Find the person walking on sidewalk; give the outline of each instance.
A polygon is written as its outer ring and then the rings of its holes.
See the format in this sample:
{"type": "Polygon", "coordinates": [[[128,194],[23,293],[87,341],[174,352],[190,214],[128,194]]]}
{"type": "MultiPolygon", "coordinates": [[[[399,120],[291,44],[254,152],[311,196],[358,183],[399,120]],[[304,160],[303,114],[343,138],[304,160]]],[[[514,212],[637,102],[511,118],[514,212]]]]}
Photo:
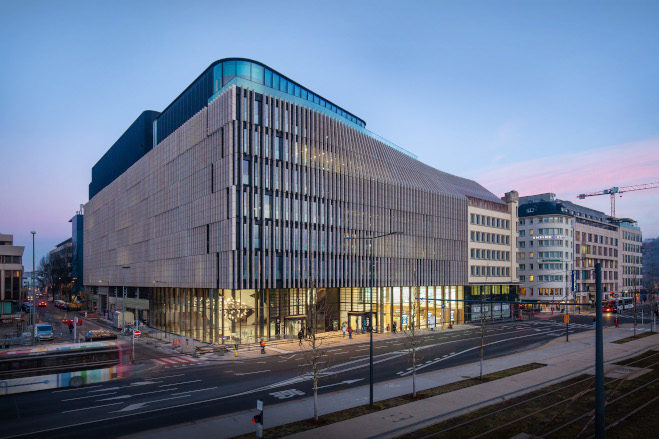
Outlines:
{"type": "Polygon", "coordinates": [[[299,332],[298,331],[299,346],[302,346],[302,341],[304,337],[303,331],[301,328],[299,332]]]}
{"type": "Polygon", "coordinates": [[[346,332],[346,328],[347,330],[345,323],[342,326],[342,334],[343,334],[342,338],[345,338],[346,332]]]}
{"type": "Polygon", "coordinates": [[[616,328],[620,327],[619,326],[619,323],[618,318],[616,315],[614,322],[616,328]]]}
{"type": "Polygon", "coordinates": [[[266,352],[265,350],[266,344],[263,338],[260,339],[261,354],[265,354],[266,352]]]}
{"type": "Polygon", "coordinates": [[[351,326],[348,326],[347,330],[349,337],[349,339],[352,339],[352,336],[353,330],[351,326]]]}
{"type": "Polygon", "coordinates": [[[392,333],[395,334],[396,334],[397,328],[397,323],[394,321],[392,324],[392,333]]]}

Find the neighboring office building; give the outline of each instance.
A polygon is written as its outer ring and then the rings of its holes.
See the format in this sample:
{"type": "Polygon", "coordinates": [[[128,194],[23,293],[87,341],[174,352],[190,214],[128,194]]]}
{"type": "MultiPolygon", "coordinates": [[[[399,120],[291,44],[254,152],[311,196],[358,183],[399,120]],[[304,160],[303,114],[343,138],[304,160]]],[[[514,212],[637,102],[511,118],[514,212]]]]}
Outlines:
{"type": "Polygon", "coordinates": [[[24,250],[24,246],[17,246],[13,245],[13,235],[9,234],[0,234],[0,314],[5,315],[19,312],[21,303],[26,299],[22,294],[22,275],[23,271],[22,258],[24,250]]]}
{"type": "Polygon", "coordinates": [[[51,274],[54,290],[58,295],[66,294],[68,299],[70,295],[72,287],[71,283],[72,279],[73,253],[73,247],[72,238],[69,238],[56,245],[54,249],[49,252],[49,258],[51,274]]]}
{"type": "MultiPolygon", "coordinates": [[[[611,295],[630,293],[631,288],[623,286],[624,273],[623,266],[627,266],[630,273],[638,268],[638,259],[631,259],[638,254],[637,240],[641,233],[633,220],[612,218],[601,212],[555,198],[555,194],[547,193],[520,198],[519,254],[521,294],[524,298],[539,300],[568,300],[580,303],[593,303],[595,299],[595,278],[594,267],[597,262],[602,263],[602,285],[605,298],[611,295]]],[[[638,276],[630,274],[627,278],[632,282],[637,282],[638,276]]]]}
{"type": "Polygon", "coordinates": [[[643,285],[643,278],[642,269],[643,265],[642,240],[642,233],[635,220],[627,218],[617,219],[614,221],[619,227],[619,240],[618,251],[620,256],[619,273],[619,279],[621,279],[621,292],[624,294],[641,292],[643,285]]]}
{"type": "MultiPolygon", "coordinates": [[[[129,301],[139,295],[149,306],[142,314],[157,328],[206,341],[254,342],[259,337],[295,337],[299,329],[309,324],[312,311],[318,318],[318,330],[337,329],[344,321],[356,329],[363,327],[373,296],[375,327],[381,330],[396,321],[399,329],[414,322],[421,327],[464,321],[464,289],[468,284],[468,221],[470,204],[475,208],[484,204],[487,216],[511,221],[499,234],[510,235],[512,222],[507,204],[473,181],[446,174],[417,161],[413,155],[365,129],[364,121],[261,63],[240,59],[228,59],[215,62],[154,120],[152,131],[129,127],[145,137],[134,140],[138,149],[152,138],[153,150],[112,167],[127,170],[119,175],[104,171],[105,157],[94,168],[89,201],[85,207],[84,236],[84,284],[103,308],[118,307],[125,278],[129,301]],[[374,241],[373,249],[376,286],[370,287],[368,251],[364,241],[344,239],[349,236],[363,237],[401,230],[402,234],[374,241]],[[417,294],[419,307],[413,315],[411,301],[417,294]],[[115,179],[95,180],[96,176],[112,174],[115,179]]],[[[514,277],[511,270],[491,280],[499,285],[514,277]]]]}
{"type": "Polygon", "coordinates": [[[77,295],[83,292],[83,273],[84,263],[83,259],[84,251],[84,218],[82,204],[81,209],[72,217],[70,221],[72,225],[72,268],[71,270],[73,285],[72,293],[77,295]]]}
{"type": "MultiPolygon", "coordinates": [[[[502,199],[505,204],[475,199],[468,196],[469,202],[468,210],[469,218],[468,230],[469,234],[469,274],[468,279],[469,285],[465,294],[467,300],[481,299],[510,301],[518,298],[516,285],[519,281],[517,276],[516,227],[518,216],[518,209],[519,197],[517,191],[510,191],[502,199]]],[[[501,303],[483,304],[485,318],[511,317],[511,303],[501,303]]],[[[476,304],[471,310],[468,320],[480,320],[481,316],[480,310],[481,304],[476,304]]]]}
{"type": "Polygon", "coordinates": [[[643,289],[649,293],[655,293],[659,292],[659,238],[645,240],[642,244],[643,260],[643,266],[642,270],[643,274],[643,289]]]}
{"type": "MultiPolygon", "coordinates": [[[[572,294],[571,282],[574,259],[574,236],[575,220],[560,201],[555,200],[552,193],[520,198],[518,234],[518,255],[520,290],[521,300],[554,301],[572,301],[583,302],[583,298],[572,294]]],[[[551,307],[542,305],[542,309],[551,307]]]]}

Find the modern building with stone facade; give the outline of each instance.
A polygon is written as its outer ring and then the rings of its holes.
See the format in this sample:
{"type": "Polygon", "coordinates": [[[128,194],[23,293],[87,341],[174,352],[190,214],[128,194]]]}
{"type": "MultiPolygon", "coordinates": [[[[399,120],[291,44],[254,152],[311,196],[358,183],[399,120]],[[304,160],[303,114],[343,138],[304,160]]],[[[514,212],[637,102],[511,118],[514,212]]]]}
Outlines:
{"type": "Polygon", "coordinates": [[[0,234],[0,315],[13,314],[18,311],[22,302],[25,298],[22,294],[22,279],[23,271],[22,258],[24,250],[24,246],[17,246],[13,245],[13,235],[9,234],[0,234]]]}
{"type": "Polygon", "coordinates": [[[634,220],[613,218],[599,211],[574,204],[568,201],[556,199],[555,194],[545,193],[520,198],[518,250],[520,281],[520,295],[522,299],[545,301],[567,301],[579,303],[594,303],[595,281],[594,266],[599,261],[602,265],[602,284],[605,298],[626,295],[640,290],[641,278],[641,232],[634,220]]]}
{"type": "MultiPolygon", "coordinates": [[[[129,163],[112,163],[109,172],[98,162],[90,186],[90,199],[84,208],[84,285],[102,311],[115,304],[125,284],[129,300],[138,298],[148,305],[141,315],[152,327],[210,342],[252,342],[261,337],[295,337],[300,329],[315,324],[317,331],[337,329],[345,323],[358,330],[369,324],[369,309],[373,302],[373,328],[383,330],[392,325],[426,327],[465,320],[465,288],[470,288],[469,241],[469,209],[499,221],[489,232],[512,240],[513,220],[508,204],[475,182],[445,173],[419,162],[414,155],[367,130],[365,121],[263,64],[245,59],[224,59],[212,64],[162,112],[145,112],[105,156],[125,157],[129,163]],[[141,128],[146,117],[154,117],[152,131],[141,128]],[[128,133],[140,154],[130,155],[128,133]],[[392,232],[399,233],[371,241],[363,239],[392,232]]],[[[504,286],[514,275],[509,260],[491,261],[497,275],[482,281],[504,286]]],[[[497,251],[509,251],[499,242],[497,251]]]]}

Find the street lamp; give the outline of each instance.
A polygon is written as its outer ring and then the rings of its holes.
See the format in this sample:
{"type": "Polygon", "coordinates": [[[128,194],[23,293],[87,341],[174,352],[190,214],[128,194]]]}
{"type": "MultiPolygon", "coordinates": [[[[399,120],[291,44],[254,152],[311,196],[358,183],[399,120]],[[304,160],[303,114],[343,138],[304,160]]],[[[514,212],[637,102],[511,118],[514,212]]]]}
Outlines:
{"type": "Polygon", "coordinates": [[[373,240],[386,237],[391,235],[402,234],[400,231],[394,231],[388,233],[379,235],[366,237],[346,236],[345,239],[350,240],[361,240],[368,241],[369,245],[370,279],[370,294],[369,329],[369,405],[372,409],[374,402],[373,393],[374,380],[373,347],[373,293],[372,295],[374,282],[373,275],[374,277],[373,266],[373,240]]]}
{"type": "Polygon", "coordinates": [[[36,294],[35,293],[35,237],[36,231],[29,231],[32,235],[32,240],[33,260],[31,277],[32,281],[32,295],[31,318],[31,322],[33,326],[35,317],[34,315],[36,294]]]}
{"type": "Polygon", "coordinates": [[[132,268],[129,266],[123,266],[121,267],[122,271],[122,331],[126,330],[125,329],[125,301],[126,297],[125,280],[125,270],[132,268]]]}

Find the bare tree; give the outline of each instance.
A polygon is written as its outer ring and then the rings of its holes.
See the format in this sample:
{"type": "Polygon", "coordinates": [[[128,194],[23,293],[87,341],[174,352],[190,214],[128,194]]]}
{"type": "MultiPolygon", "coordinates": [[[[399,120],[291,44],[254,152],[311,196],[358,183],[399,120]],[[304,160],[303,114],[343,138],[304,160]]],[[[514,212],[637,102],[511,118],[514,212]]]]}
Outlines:
{"type": "Polygon", "coordinates": [[[405,337],[407,349],[409,353],[412,366],[412,397],[416,398],[417,393],[416,388],[416,370],[420,357],[418,349],[421,344],[421,340],[419,332],[417,330],[416,320],[418,308],[418,291],[417,287],[412,288],[413,293],[413,297],[410,304],[410,311],[411,315],[408,319],[408,327],[402,326],[401,331],[405,337]]]}
{"type": "Polygon", "coordinates": [[[320,379],[325,371],[330,368],[330,359],[328,350],[322,347],[326,338],[317,336],[317,328],[322,324],[326,331],[332,329],[332,321],[334,317],[335,307],[328,301],[325,289],[318,289],[313,288],[314,283],[312,280],[310,292],[311,297],[310,318],[310,333],[304,341],[305,346],[307,349],[304,355],[303,369],[300,375],[310,377],[312,381],[314,408],[314,420],[318,421],[318,387],[320,379]]]}

